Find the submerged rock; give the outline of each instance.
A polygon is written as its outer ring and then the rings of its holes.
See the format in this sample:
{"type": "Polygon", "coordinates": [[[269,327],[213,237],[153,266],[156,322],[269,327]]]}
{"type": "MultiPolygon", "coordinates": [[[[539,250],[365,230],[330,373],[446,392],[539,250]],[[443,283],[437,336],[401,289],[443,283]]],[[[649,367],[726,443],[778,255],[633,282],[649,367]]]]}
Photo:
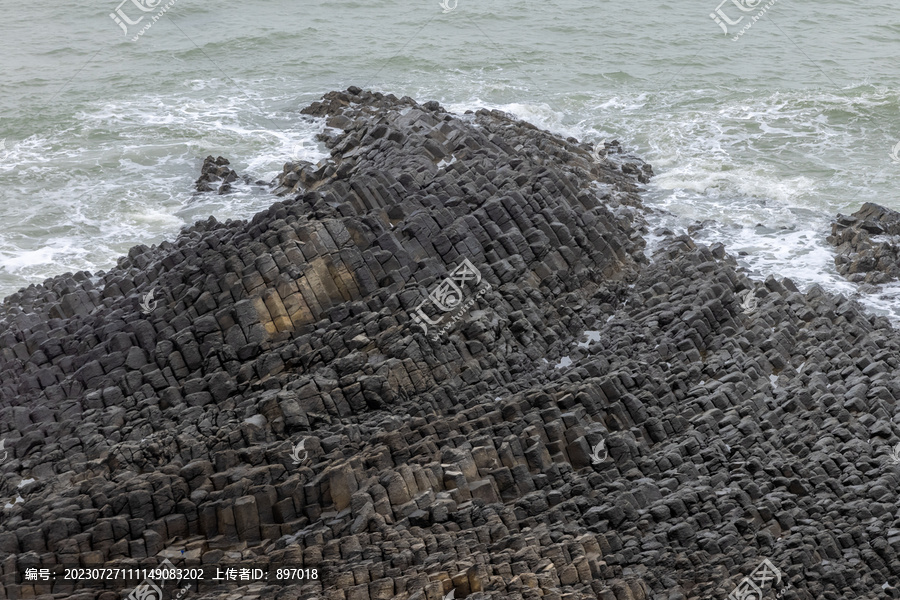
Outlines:
{"type": "Polygon", "coordinates": [[[75,588],[24,580],[25,567],[70,563],[158,567],[165,557],[177,566],[276,565],[316,570],[317,577],[283,585],[205,582],[190,597],[362,600],[466,598],[575,599],[724,598],[766,558],[777,568],[785,598],[857,598],[894,593],[900,571],[893,527],[897,468],[888,460],[900,433],[893,419],[899,394],[900,339],[886,320],[868,315],[854,302],[814,287],[802,294],[790,280],[751,281],[724,250],[667,232],[652,262],[645,255],[640,180],[653,172],[641,160],[552,135],[495,110],[453,116],[437,105],[353,89],[328,94],[303,112],[325,119],[330,161],[292,166],[279,177],[284,197],[248,222],[200,221],[172,242],[134,248],[109,273],[64,275],[19,291],[0,306],[0,434],[9,455],[0,461],[0,545],[4,553],[0,597],[113,598],[124,585],[82,582],[75,588]],[[592,343],[578,348],[587,330],[592,343]]]}

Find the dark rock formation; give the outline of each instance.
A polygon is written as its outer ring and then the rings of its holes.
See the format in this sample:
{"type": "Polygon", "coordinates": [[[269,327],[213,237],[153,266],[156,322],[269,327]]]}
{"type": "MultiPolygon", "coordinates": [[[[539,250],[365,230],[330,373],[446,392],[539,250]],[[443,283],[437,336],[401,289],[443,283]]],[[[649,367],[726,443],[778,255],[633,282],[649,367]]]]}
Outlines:
{"type": "Polygon", "coordinates": [[[849,216],[839,214],[832,224],[832,234],[827,239],[836,249],[835,264],[839,273],[851,281],[878,284],[896,280],[900,277],[900,234],[900,213],[872,203],[865,203],[858,211],[849,216]]]}
{"type": "MultiPolygon", "coordinates": [[[[0,498],[11,499],[0,520],[0,596],[107,600],[127,596],[125,586],[24,582],[24,568],[67,563],[158,566],[164,557],[179,566],[280,564],[318,570],[319,579],[288,585],[242,585],[238,597],[346,600],[439,600],[452,590],[457,598],[623,600],[724,598],[766,558],[783,573],[777,585],[786,599],[899,597],[900,542],[895,525],[898,467],[887,460],[900,432],[892,420],[900,393],[900,339],[887,321],[815,287],[803,294],[788,280],[751,281],[719,247],[697,246],[689,237],[668,235],[651,263],[645,256],[639,182],[651,169],[610,143],[596,161],[590,146],[559,138],[493,110],[452,116],[438,106],[350,88],[304,110],[327,120],[331,160],[321,165],[287,164],[277,186],[287,197],[247,222],[201,222],[157,247],[136,246],[110,273],[65,275],[21,291],[0,305],[0,434],[10,455],[0,463],[0,498]],[[599,341],[578,346],[586,329],[599,341]]],[[[204,584],[191,597],[224,598],[240,584],[204,584]]]]}
{"type": "Polygon", "coordinates": [[[227,166],[231,163],[223,157],[214,158],[209,155],[204,161],[201,170],[201,175],[195,183],[195,189],[199,192],[208,192],[215,191],[219,194],[224,194],[231,191],[231,183],[240,180],[238,173],[227,166]]]}

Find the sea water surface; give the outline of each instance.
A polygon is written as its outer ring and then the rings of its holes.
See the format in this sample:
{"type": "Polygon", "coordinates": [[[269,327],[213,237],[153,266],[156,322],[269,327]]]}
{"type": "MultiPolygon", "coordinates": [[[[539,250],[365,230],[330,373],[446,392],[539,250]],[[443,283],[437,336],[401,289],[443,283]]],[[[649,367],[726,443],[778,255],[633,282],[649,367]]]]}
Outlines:
{"type": "MultiPolygon", "coordinates": [[[[615,139],[653,165],[656,173],[645,194],[653,225],[687,230],[702,242],[722,241],[755,276],[790,276],[802,289],[814,283],[852,297],[858,289],[837,275],[826,238],[832,217],[871,200],[900,211],[900,161],[890,157],[900,140],[900,5],[894,1],[690,0],[675,2],[549,0],[544,2],[451,0],[313,1],[246,0],[240,3],[160,0],[46,2],[5,7],[0,41],[0,297],[64,272],[108,270],[129,247],[173,238],[183,226],[213,214],[220,220],[249,217],[274,201],[265,191],[246,187],[234,195],[192,194],[204,156],[225,155],[238,172],[270,181],[292,157],[315,161],[327,155],[314,136],[324,125],[298,112],[326,92],[352,85],[439,102],[454,113],[481,107],[502,109],[539,126],[591,142],[615,139]],[[739,24],[723,28],[710,16],[724,14],[739,24]],[[109,14],[123,15],[139,23],[122,28],[109,14]]],[[[892,285],[860,297],[874,312],[900,318],[900,286],[892,285]]]]}

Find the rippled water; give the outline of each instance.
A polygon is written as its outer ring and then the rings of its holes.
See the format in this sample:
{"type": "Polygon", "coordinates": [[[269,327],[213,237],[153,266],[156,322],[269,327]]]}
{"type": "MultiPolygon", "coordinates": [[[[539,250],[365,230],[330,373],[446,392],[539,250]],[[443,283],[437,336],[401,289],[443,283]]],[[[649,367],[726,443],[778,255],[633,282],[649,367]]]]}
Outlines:
{"type": "MultiPolygon", "coordinates": [[[[130,246],[173,237],[182,226],[213,213],[219,220],[248,217],[273,201],[269,195],[251,188],[229,196],[194,196],[191,189],[205,155],[225,155],[239,172],[269,181],[292,155],[314,161],[326,154],[314,138],[322,123],[301,117],[298,110],[327,91],[356,85],[424,100],[436,99],[454,112],[482,106],[506,110],[547,129],[593,141],[615,138],[652,163],[657,174],[648,187],[648,204],[658,210],[652,221],[678,229],[706,221],[694,235],[703,241],[724,241],[757,275],[787,275],[803,287],[815,282],[850,295],[857,289],[837,276],[825,239],[831,217],[871,200],[900,210],[896,186],[900,168],[888,155],[900,139],[900,4],[827,0],[803,5],[780,0],[736,42],[709,17],[718,7],[733,19],[756,14],[707,0],[661,3],[624,1],[476,2],[461,0],[447,13],[437,2],[249,2],[226,4],[179,0],[135,42],[129,41],[155,12],[125,34],[109,15],[118,7],[134,21],[142,12],[131,1],[53,3],[6,9],[0,37],[0,140],[0,296],[64,271],[108,269],[130,246]]],[[[897,285],[863,299],[877,312],[899,315],[897,285]]]]}

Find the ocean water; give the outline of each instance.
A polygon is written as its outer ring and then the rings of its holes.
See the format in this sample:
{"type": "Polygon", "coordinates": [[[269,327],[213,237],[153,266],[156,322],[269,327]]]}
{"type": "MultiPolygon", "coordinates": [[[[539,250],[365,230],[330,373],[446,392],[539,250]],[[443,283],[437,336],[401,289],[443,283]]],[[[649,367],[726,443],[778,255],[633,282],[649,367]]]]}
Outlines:
{"type": "MultiPolygon", "coordinates": [[[[802,289],[814,283],[852,297],[858,289],[838,276],[826,238],[831,218],[871,200],[900,211],[900,163],[889,156],[900,140],[900,3],[886,1],[690,0],[679,2],[552,0],[545,2],[447,0],[444,9],[438,0],[365,2],[336,0],[289,3],[258,0],[221,4],[192,0],[54,1],[6,8],[0,39],[0,297],[59,273],[107,269],[134,244],[152,244],[175,236],[181,227],[212,214],[221,220],[249,217],[274,201],[264,190],[249,187],[227,196],[192,194],[204,156],[225,155],[237,171],[268,181],[293,157],[315,161],[327,155],[314,136],[324,125],[298,111],[327,91],[356,86],[436,101],[455,112],[482,107],[503,109],[546,129],[592,142],[615,139],[653,164],[656,173],[645,194],[653,225],[682,230],[700,225],[693,235],[704,242],[722,241],[755,276],[790,276],[802,289]],[[736,22],[727,35],[711,16],[718,10],[736,22]],[[138,24],[122,29],[109,15],[117,10],[138,24]],[[166,13],[145,28],[165,5],[166,13]]],[[[858,297],[875,312],[900,318],[900,285],[858,297]]]]}

